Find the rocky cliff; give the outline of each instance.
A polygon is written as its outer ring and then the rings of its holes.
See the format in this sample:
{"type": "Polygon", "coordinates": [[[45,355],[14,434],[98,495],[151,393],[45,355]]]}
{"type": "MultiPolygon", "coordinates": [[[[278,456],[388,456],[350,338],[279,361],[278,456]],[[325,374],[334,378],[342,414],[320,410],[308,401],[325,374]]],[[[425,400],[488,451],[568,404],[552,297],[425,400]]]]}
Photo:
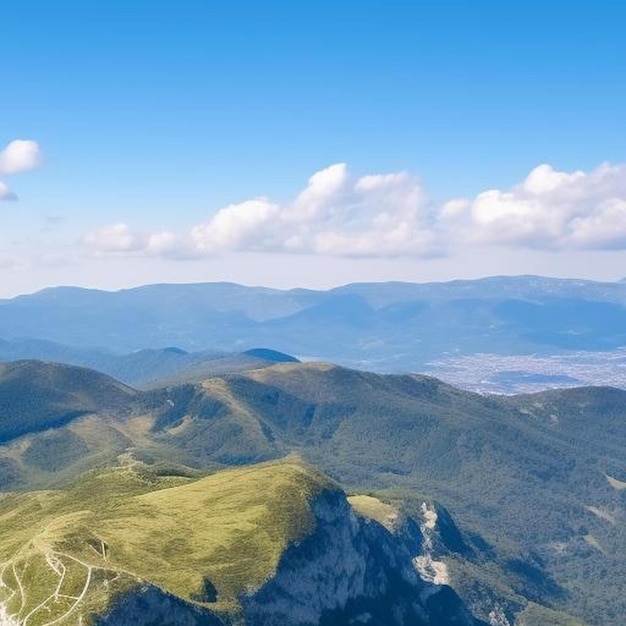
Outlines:
{"type": "Polygon", "coordinates": [[[259,588],[240,597],[241,612],[234,616],[218,616],[210,602],[196,603],[185,602],[154,587],[139,587],[119,598],[106,614],[96,619],[97,626],[187,624],[191,626],[211,626],[237,624],[252,626],[336,626],[352,624],[367,624],[371,626],[408,625],[467,626],[483,624],[472,616],[458,596],[449,586],[424,579],[417,564],[422,555],[424,540],[420,527],[411,520],[385,525],[373,519],[356,513],[341,490],[326,489],[311,503],[316,522],[314,531],[302,540],[288,547],[280,559],[275,574],[259,588]]]}

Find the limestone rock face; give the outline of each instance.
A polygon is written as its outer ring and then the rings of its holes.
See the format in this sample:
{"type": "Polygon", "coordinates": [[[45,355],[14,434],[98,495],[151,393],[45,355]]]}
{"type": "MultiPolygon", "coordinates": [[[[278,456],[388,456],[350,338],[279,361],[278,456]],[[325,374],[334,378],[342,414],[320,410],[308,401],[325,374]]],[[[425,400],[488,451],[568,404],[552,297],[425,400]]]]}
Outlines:
{"type": "Polygon", "coordinates": [[[477,626],[485,624],[472,616],[456,593],[447,585],[434,583],[421,577],[415,560],[424,554],[424,534],[415,522],[407,520],[390,529],[375,521],[355,514],[342,491],[325,490],[312,505],[317,525],[313,533],[297,544],[291,545],[282,556],[275,575],[259,589],[240,598],[243,610],[241,616],[232,620],[214,615],[209,604],[189,603],[147,584],[121,597],[105,616],[100,617],[94,622],[99,626],[138,625],[226,626],[243,624],[250,626],[346,626],[352,624],[368,624],[372,626],[477,626]]]}
{"type": "Polygon", "coordinates": [[[475,620],[451,588],[423,580],[413,562],[422,545],[422,537],[418,527],[410,520],[392,532],[377,522],[356,515],[341,492],[326,492],[314,505],[317,526],[315,532],[298,545],[291,546],[285,553],[275,576],[256,592],[242,599],[247,623],[253,626],[308,625],[332,626],[345,624],[396,625],[472,625],[482,623],[475,620]]]}

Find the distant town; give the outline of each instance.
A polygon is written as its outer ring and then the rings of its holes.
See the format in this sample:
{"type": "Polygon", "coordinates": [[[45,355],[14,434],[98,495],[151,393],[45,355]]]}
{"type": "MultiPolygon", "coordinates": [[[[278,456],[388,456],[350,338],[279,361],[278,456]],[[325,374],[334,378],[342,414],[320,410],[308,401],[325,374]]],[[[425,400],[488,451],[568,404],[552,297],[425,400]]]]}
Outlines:
{"type": "Polygon", "coordinates": [[[554,355],[524,355],[508,356],[490,353],[482,353],[466,356],[442,358],[432,361],[422,373],[434,376],[459,387],[482,393],[501,393],[505,394],[538,392],[550,388],[562,388],[580,386],[611,386],[626,389],[626,348],[606,352],[590,352],[580,351],[554,355]]]}

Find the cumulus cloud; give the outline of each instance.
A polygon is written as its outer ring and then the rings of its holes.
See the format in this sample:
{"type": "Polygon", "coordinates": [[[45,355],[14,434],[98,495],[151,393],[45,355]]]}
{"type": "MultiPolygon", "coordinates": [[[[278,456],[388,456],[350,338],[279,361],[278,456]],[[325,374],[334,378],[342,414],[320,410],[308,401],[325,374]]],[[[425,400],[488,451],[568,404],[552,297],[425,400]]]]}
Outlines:
{"type": "Polygon", "coordinates": [[[232,204],[218,211],[207,223],[196,226],[191,230],[191,239],[194,245],[198,250],[210,253],[236,249],[261,249],[271,245],[272,233],[268,228],[280,215],[280,207],[263,198],[250,200],[237,204],[232,204]]]}
{"type": "Polygon", "coordinates": [[[310,177],[308,185],[299,195],[293,204],[286,211],[286,217],[294,221],[303,222],[317,218],[334,204],[336,205],[341,197],[346,195],[346,187],[348,183],[348,172],[346,163],[338,163],[317,172],[310,177]]]}
{"type": "Polygon", "coordinates": [[[374,256],[426,255],[435,253],[437,245],[428,210],[428,201],[417,179],[404,172],[384,175],[373,175],[356,178],[349,174],[346,164],[339,163],[317,172],[310,178],[306,187],[292,202],[280,206],[263,197],[220,209],[207,223],[192,228],[192,242],[199,250],[211,252],[223,250],[259,250],[325,254],[336,256],[374,256]]]}
{"type": "Polygon", "coordinates": [[[568,239],[569,243],[577,247],[589,248],[626,249],[626,199],[612,198],[598,204],[590,214],[577,217],[571,221],[568,239]]]}
{"type": "Polygon", "coordinates": [[[176,256],[181,250],[182,246],[180,237],[173,233],[165,231],[147,234],[135,230],[125,223],[115,223],[103,227],[89,233],[83,237],[82,244],[90,254],[99,255],[111,254],[116,255],[126,255],[131,254],[142,255],[146,254],[157,256],[176,256]]]}
{"type": "Polygon", "coordinates": [[[457,227],[463,234],[463,241],[490,244],[505,244],[524,247],[549,249],[622,247],[626,245],[626,224],[624,210],[626,199],[626,165],[603,164],[588,173],[577,171],[569,173],[556,171],[550,165],[544,164],[534,168],[523,181],[509,190],[494,189],[483,192],[471,201],[457,201],[460,208],[456,213],[457,227]]]}
{"type": "Polygon", "coordinates": [[[137,233],[124,223],[107,226],[85,237],[85,244],[97,253],[160,255],[174,257],[193,257],[239,251],[305,253],[342,257],[364,257],[379,258],[440,256],[460,246],[504,246],[535,249],[626,249],[626,165],[603,164],[592,171],[559,172],[549,165],[541,165],[532,170],[525,179],[511,188],[486,190],[472,199],[452,199],[437,205],[429,200],[419,180],[407,172],[353,176],[343,162],[313,173],[304,189],[292,201],[278,204],[263,196],[221,208],[205,222],[191,227],[184,236],[166,232],[147,234],[137,233]]]}
{"type": "Polygon", "coordinates": [[[17,139],[10,142],[0,153],[0,173],[5,174],[14,174],[35,169],[41,164],[42,157],[40,148],[37,142],[30,140],[25,140],[17,139]]]}
{"type": "MultiPolygon", "coordinates": [[[[0,153],[0,174],[14,174],[34,169],[40,165],[41,161],[41,152],[38,143],[31,140],[21,140],[17,139],[10,142],[0,153]]],[[[6,183],[0,180],[0,201],[14,201],[18,200],[17,195],[10,190],[6,183]]]]}
{"type": "Polygon", "coordinates": [[[155,233],[149,234],[145,240],[144,249],[148,254],[158,256],[169,256],[180,257],[189,256],[189,252],[180,237],[174,233],[167,231],[161,231],[155,233]]]}
{"type": "Polygon", "coordinates": [[[144,238],[133,231],[130,226],[124,223],[116,223],[87,234],[84,238],[84,243],[95,252],[112,253],[124,253],[142,250],[145,246],[144,238]]]}

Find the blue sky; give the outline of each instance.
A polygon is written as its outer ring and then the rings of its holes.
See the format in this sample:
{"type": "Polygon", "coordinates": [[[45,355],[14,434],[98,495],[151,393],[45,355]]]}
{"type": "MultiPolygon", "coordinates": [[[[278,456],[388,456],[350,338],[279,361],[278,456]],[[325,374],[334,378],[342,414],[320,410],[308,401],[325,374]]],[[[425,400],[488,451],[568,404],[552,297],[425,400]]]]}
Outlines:
{"type": "Polygon", "coordinates": [[[40,154],[19,171],[0,162],[0,220],[0,296],[57,284],[81,284],[111,288],[162,280],[232,280],[277,285],[326,285],[353,280],[431,280],[505,272],[570,273],[608,279],[619,277],[626,246],[626,212],[625,153],[626,47],[622,46],[626,9],[616,2],[374,1],[231,2],[9,1],[3,4],[3,33],[0,42],[0,151],[16,139],[36,142],[40,154]],[[309,183],[310,176],[342,162],[347,165],[309,183]],[[553,168],[536,173],[533,185],[523,183],[541,163],[553,168]],[[484,197],[493,188],[501,195],[484,197]]]}

